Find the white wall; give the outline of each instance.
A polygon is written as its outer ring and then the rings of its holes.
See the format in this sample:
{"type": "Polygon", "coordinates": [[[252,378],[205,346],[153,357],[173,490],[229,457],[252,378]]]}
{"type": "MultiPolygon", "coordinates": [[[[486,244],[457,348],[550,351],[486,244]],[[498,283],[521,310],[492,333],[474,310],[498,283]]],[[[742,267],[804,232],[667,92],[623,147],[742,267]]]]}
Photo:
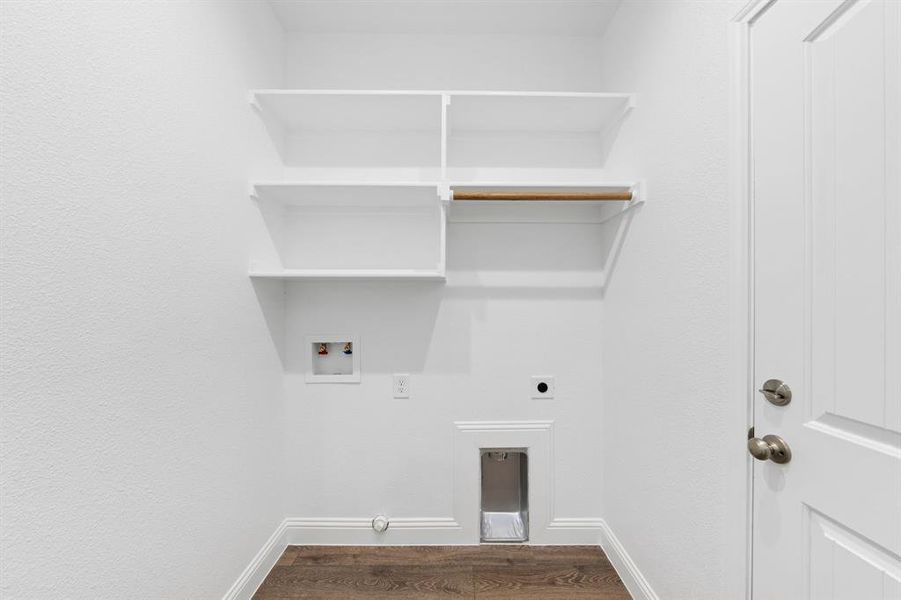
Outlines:
{"type": "MultiPolygon", "coordinates": [[[[381,512],[395,518],[454,518],[462,522],[469,515],[454,515],[454,498],[466,485],[454,482],[454,420],[555,420],[554,518],[595,519],[601,516],[600,440],[601,276],[607,253],[600,224],[459,222],[448,225],[448,285],[413,283],[347,283],[291,284],[288,289],[286,359],[286,407],[289,517],[365,519],[381,512]],[[361,336],[362,382],[357,385],[309,385],[304,382],[305,335],[350,333],[361,336]],[[558,392],[556,400],[531,400],[530,376],[556,374],[558,392]],[[408,400],[392,399],[391,373],[411,373],[412,395],[408,400]]],[[[291,86],[317,88],[571,90],[599,90],[597,38],[531,35],[299,34],[289,34],[285,77],[291,86]]],[[[430,531],[415,539],[425,542],[478,541],[478,531],[466,531],[462,538],[448,532],[430,531]]],[[[383,538],[372,539],[365,530],[350,541],[397,543],[399,533],[391,529],[383,538]]],[[[564,532],[543,538],[551,542],[569,540],[564,532]]],[[[588,531],[580,540],[596,540],[597,531],[588,531]]],[[[478,482],[478,468],[464,476],[478,482]]],[[[347,536],[316,539],[348,542],[347,536]]],[[[356,176],[354,170],[346,169],[341,176],[356,176]]],[[[537,180],[549,173],[530,173],[537,180]]]]}
{"type": "Polygon", "coordinates": [[[285,68],[286,81],[289,86],[330,89],[397,89],[561,91],[597,91],[599,69],[599,39],[594,36],[583,36],[494,34],[328,33],[316,34],[296,33],[288,35],[285,68]]]}
{"type": "MultiPolygon", "coordinates": [[[[600,86],[600,38],[596,35],[496,34],[448,33],[303,33],[286,35],[285,77],[288,87],[321,89],[561,91],[605,91],[600,86]]],[[[285,177],[316,179],[357,178],[397,180],[412,179],[438,180],[439,170],[425,165],[437,166],[439,146],[435,135],[407,132],[389,137],[353,132],[352,144],[330,131],[324,135],[311,130],[298,139],[289,137],[285,177]],[[372,148],[378,148],[379,164],[371,164],[372,148]],[[353,155],[346,150],[350,146],[359,151],[353,155]]],[[[556,146],[556,152],[548,152],[540,169],[531,161],[517,167],[498,167],[520,158],[507,148],[504,159],[481,160],[498,147],[496,142],[449,139],[448,177],[509,180],[598,179],[597,169],[588,163],[598,155],[601,144],[573,136],[563,142],[559,135],[547,142],[556,146]]],[[[455,107],[448,108],[448,121],[454,123],[455,107]]],[[[467,11],[464,3],[458,10],[467,11]]]]}
{"type": "Polygon", "coordinates": [[[247,277],[248,247],[258,215],[246,194],[249,164],[274,158],[247,101],[248,87],[280,85],[282,32],[265,4],[246,2],[20,2],[0,5],[2,148],[2,397],[2,551],[0,595],[11,598],[220,598],[282,520],[281,361],[266,321],[278,322],[281,289],[254,289],[247,277]]]}
{"type": "MultiPolygon", "coordinates": [[[[295,284],[288,289],[286,420],[288,426],[289,516],[311,518],[366,518],[380,513],[403,518],[465,517],[454,513],[454,421],[555,420],[555,515],[559,518],[599,517],[601,497],[599,422],[601,418],[600,375],[601,287],[587,283],[603,268],[600,225],[461,223],[449,226],[448,284],[411,283],[295,284]],[[363,381],[359,384],[313,385],[304,383],[305,336],[318,333],[359,334],[363,381]],[[530,375],[556,375],[558,391],[554,400],[532,400],[530,375]],[[411,373],[411,399],[392,398],[392,373],[411,373]],[[548,280],[543,272],[566,271],[569,277],[548,280]]],[[[433,531],[419,540],[438,544],[450,540],[433,531]]],[[[478,531],[469,531],[469,543],[478,543],[478,531]]],[[[478,482],[478,471],[466,475],[478,482]]]]}
{"type": "Polygon", "coordinates": [[[731,397],[728,297],[729,266],[728,141],[728,21],[740,8],[735,2],[685,2],[626,0],[610,25],[601,49],[605,85],[639,92],[639,106],[624,125],[607,167],[648,181],[650,203],[635,215],[604,297],[603,394],[605,399],[604,444],[604,517],[661,598],[742,598],[743,577],[734,568],[743,561],[742,514],[735,511],[735,490],[743,489],[746,464],[742,419],[745,397],[731,397]]]}
{"type": "Polygon", "coordinates": [[[216,597],[222,595],[283,517],[450,517],[453,509],[453,420],[555,420],[555,516],[559,518],[605,518],[662,598],[736,597],[730,568],[739,552],[725,499],[743,477],[743,432],[728,429],[734,410],[721,393],[727,387],[726,23],[736,4],[626,0],[604,39],[552,36],[290,36],[282,53],[282,33],[265,6],[257,3],[2,3],[2,26],[2,306],[2,595],[14,597],[123,597],[216,597]],[[613,230],[623,224],[454,223],[449,226],[448,285],[405,283],[290,284],[284,309],[281,284],[252,286],[245,275],[252,246],[267,247],[259,213],[245,195],[248,179],[278,172],[277,157],[246,101],[249,87],[280,87],[282,66],[286,84],[300,87],[637,91],[641,95],[605,169],[612,179],[647,179],[653,204],[633,213],[619,255],[613,230]],[[310,332],[360,333],[364,380],[358,385],[318,386],[303,383],[303,337],[310,332]],[[553,402],[528,399],[531,374],[556,374],[559,394],[553,402]],[[392,372],[412,373],[412,398],[391,399],[392,372]]]}

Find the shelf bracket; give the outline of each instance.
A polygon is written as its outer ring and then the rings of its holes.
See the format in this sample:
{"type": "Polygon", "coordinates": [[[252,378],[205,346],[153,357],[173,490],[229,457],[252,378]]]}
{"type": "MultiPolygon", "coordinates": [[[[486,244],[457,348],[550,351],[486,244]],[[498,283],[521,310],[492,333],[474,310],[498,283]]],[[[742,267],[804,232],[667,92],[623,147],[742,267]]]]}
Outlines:
{"type": "Polygon", "coordinates": [[[634,206],[638,204],[643,204],[645,200],[644,187],[644,181],[638,181],[632,187],[632,199],[625,206],[634,206]]]}
{"type": "Polygon", "coordinates": [[[630,207],[646,203],[646,182],[643,180],[637,182],[631,189],[632,195],[632,199],[626,205],[630,207]]]}
{"type": "Polygon", "coordinates": [[[441,202],[448,204],[452,200],[453,194],[449,183],[443,182],[438,184],[438,195],[441,202]]]}
{"type": "Polygon", "coordinates": [[[622,205],[621,209],[607,216],[599,221],[598,224],[603,224],[622,217],[627,213],[631,212],[638,207],[646,203],[646,185],[644,181],[640,181],[634,184],[631,189],[632,195],[632,199],[622,205]]]}
{"type": "Polygon", "coordinates": [[[248,95],[248,101],[251,107],[257,111],[263,112],[259,103],[256,92],[251,91],[248,95]]]}

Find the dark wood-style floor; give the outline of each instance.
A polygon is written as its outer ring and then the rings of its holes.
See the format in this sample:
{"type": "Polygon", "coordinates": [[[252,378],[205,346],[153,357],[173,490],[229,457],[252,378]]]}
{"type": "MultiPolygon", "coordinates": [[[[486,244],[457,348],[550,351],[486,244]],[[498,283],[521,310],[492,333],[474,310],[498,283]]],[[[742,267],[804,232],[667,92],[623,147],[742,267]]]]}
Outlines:
{"type": "Polygon", "coordinates": [[[602,551],[594,546],[520,546],[484,545],[477,546],[363,547],[339,546],[289,546],[254,596],[256,600],[308,599],[343,600],[392,598],[397,600],[463,598],[486,600],[510,599],[525,600],[574,600],[583,599],[628,600],[630,596],[602,551]]]}

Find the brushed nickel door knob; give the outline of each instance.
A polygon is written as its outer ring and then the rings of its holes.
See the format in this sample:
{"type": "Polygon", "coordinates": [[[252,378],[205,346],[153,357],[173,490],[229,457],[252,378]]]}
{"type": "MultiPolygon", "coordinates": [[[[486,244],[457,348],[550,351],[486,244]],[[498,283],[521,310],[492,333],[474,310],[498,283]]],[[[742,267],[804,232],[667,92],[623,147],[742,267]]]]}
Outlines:
{"type": "Polygon", "coordinates": [[[756,459],[763,461],[770,460],[779,464],[784,464],[790,462],[792,454],[790,448],[786,442],[779,436],[770,434],[760,438],[753,437],[749,439],[747,445],[749,453],[756,459]]]}

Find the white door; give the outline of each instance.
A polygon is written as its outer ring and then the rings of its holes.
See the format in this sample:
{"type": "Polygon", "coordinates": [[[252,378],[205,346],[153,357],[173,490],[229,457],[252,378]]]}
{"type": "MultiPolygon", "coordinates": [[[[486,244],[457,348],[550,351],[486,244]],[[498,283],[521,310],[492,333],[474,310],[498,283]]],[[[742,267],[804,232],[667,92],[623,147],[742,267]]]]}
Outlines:
{"type": "MultiPolygon", "coordinates": [[[[901,201],[899,141],[901,126],[901,0],[775,0],[751,23],[751,128],[754,282],[754,378],[758,388],[768,379],[781,379],[791,389],[790,403],[779,406],[757,393],[754,402],[754,436],[779,435],[789,446],[792,457],[788,464],[754,460],[753,595],[756,600],[838,600],[901,599],[901,201]]],[[[757,442],[758,456],[777,447],[757,442]]]]}

